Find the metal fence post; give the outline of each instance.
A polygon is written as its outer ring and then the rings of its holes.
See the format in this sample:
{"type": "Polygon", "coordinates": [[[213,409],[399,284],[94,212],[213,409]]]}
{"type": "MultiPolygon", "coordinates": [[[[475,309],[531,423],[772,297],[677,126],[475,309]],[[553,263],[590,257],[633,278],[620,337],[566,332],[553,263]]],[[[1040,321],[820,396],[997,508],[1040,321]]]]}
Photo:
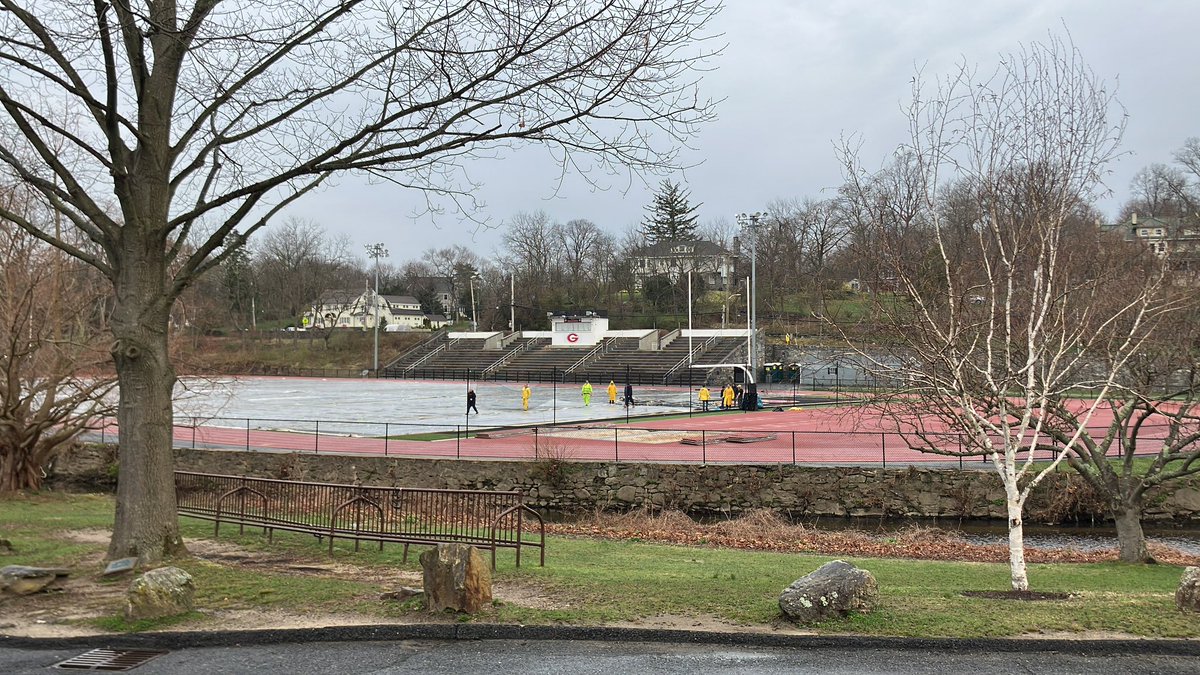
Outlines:
{"type": "Polygon", "coordinates": [[[881,432],[881,447],[882,465],[886,470],[886,434],[881,432]]]}
{"type": "Polygon", "coordinates": [[[196,447],[196,436],[197,418],[193,416],[192,419],[192,449],[194,450],[196,447]]]}
{"type": "Polygon", "coordinates": [[[614,462],[619,464],[619,430],[614,427],[614,462]]]}
{"type": "Polygon", "coordinates": [[[533,429],[535,442],[535,448],[534,446],[535,454],[535,458],[539,457],[539,449],[538,440],[539,434],[538,427],[535,426],[533,429]]]}
{"type": "Polygon", "coordinates": [[[315,420],[314,433],[314,454],[319,454],[319,420],[315,420]]]}
{"type": "Polygon", "coordinates": [[[461,456],[461,443],[460,430],[461,430],[459,425],[455,425],[456,443],[456,459],[459,459],[461,456]]]}
{"type": "Polygon", "coordinates": [[[388,445],[390,433],[389,432],[390,427],[388,423],[384,423],[385,428],[384,441],[384,452],[385,458],[388,454],[388,445]]]}
{"type": "Polygon", "coordinates": [[[706,465],[706,431],[702,429],[701,432],[702,461],[702,465],[706,465]]]}
{"type": "Polygon", "coordinates": [[[248,417],[246,420],[246,451],[248,452],[250,448],[250,429],[251,421],[248,417]]]}
{"type": "Polygon", "coordinates": [[[794,467],[796,464],[796,432],[793,430],[791,433],[792,463],[794,467]]]}

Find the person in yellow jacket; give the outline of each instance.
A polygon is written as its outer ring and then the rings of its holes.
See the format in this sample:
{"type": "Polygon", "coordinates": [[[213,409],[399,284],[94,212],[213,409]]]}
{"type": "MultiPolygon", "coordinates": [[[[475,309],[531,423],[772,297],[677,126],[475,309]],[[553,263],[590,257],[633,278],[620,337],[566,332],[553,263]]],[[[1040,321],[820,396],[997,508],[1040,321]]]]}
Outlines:
{"type": "Polygon", "coordinates": [[[529,407],[529,403],[531,395],[531,390],[528,384],[525,384],[522,390],[521,395],[523,410],[528,411],[529,407]]]}
{"type": "Polygon", "coordinates": [[[711,399],[711,393],[705,384],[699,391],[699,400],[703,411],[707,412],[709,408],[709,404],[711,399]]]}
{"type": "Polygon", "coordinates": [[[617,388],[614,381],[610,380],[610,382],[607,388],[608,400],[609,405],[615,405],[616,401],[617,393],[617,388]]]}
{"type": "Polygon", "coordinates": [[[590,402],[593,391],[593,388],[589,381],[585,381],[581,391],[585,406],[590,406],[590,402]]]}
{"type": "Polygon", "coordinates": [[[731,384],[727,384],[722,393],[722,408],[732,408],[735,394],[731,384]]]}

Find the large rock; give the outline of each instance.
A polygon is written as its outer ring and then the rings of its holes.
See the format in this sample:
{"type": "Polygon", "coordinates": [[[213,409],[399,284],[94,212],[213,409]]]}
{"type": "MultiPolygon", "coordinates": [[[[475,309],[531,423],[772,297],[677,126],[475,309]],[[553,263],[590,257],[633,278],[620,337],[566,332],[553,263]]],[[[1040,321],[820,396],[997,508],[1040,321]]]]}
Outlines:
{"type": "Polygon", "coordinates": [[[792,583],[779,597],[779,606],[785,616],[798,623],[811,623],[846,615],[850,612],[868,612],[874,610],[878,594],[877,582],[869,571],[860,569],[846,562],[838,560],[827,563],[808,575],[792,583]]]}
{"type": "Polygon", "coordinates": [[[15,565],[0,568],[0,591],[14,595],[26,595],[39,592],[50,587],[62,578],[64,578],[69,574],[67,570],[56,568],[44,568],[15,565]]]}
{"type": "Polygon", "coordinates": [[[489,605],[492,599],[492,581],[490,568],[478,550],[470,545],[455,543],[439,545],[422,553],[419,558],[423,569],[424,587],[428,610],[436,612],[448,609],[470,613],[474,613],[489,605]]]}
{"type": "Polygon", "coordinates": [[[174,567],[163,567],[145,573],[133,580],[127,593],[125,616],[127,620],[132,621],[178,615],[192,610],[195,590],[191,575],[181,569],[174,567]]]}
{"type": "Polygon", "coordinates": [[[1182,611],[1187,612],[1200,612],[1200,567],[1186,567],[1175,595],[1176,606],[1182,611]]]}

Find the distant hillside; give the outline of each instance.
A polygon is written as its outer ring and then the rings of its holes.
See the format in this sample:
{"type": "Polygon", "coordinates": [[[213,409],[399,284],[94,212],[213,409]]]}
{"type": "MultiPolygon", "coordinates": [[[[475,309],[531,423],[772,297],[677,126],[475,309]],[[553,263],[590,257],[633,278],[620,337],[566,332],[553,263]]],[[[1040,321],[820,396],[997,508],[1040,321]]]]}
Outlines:
{"type": "MultiPolygon", "coordinates": [[[[257,333],[247,332],[237,336],[219,337],[186,337],[173,342],[172,350],[178,374],[258,374],[299,369],[359,370],[373,367],[373,333],[358,331],[337,331],[327,341],[314,333],[273,331],[257,333]]],[[[379,357],[381,366],[400,353],[428,338],[429,333],[379,333],[379,357]]]]}

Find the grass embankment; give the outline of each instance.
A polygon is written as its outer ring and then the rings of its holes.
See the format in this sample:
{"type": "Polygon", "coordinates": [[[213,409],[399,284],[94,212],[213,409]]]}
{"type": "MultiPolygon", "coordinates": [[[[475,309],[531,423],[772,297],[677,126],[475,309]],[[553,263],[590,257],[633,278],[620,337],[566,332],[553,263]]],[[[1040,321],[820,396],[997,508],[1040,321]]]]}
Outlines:
{"type": "MultiPolygon", "coordinates": [[[[218,545],[211,542],[211,524],[183,518],[184,533],[197,557],[177,563],[196,577],[198,612],[171,622],[129,626],[116,618],[127,579],[103,582],[97,578],[112,507],[109,497],[77,495],[38,495],[0,501],[0,529],[19,551],[5,563],[73,567],[74,575],[65,593],[3,600],[5,617],[35,616],[110,630],[136,630],[171,625],[197,629],[225,629],[236,612],[255,612],[258,627],[272,626],[271,616],[355,615],[368,621],[421,620],[424,615],[415,602],[399,603],[378,600],[379,592],[413,582],[419,570],[415,551],[404,564],[399,545],[381,551],[366,543],[356,554],[350,542],[339,542],[331,559],[312,537],[278,534],[273,545],[255,531],[238,536],[234,527],[224,528],[218,545]]],[[[690,616],[728,630],[728,623],[766,631],[778,623],[777,595],[787,584],[836,556],[656,544],[643,541],[554,536],[548,544],[547,567],[514,567],[512,552],[502,553],[496,579],[498,600],[490,611],[470,621],[590,624],[635,623],[692,627],[690,616]]],[[[1030,577],[1035,590],[1071,593],[1069,601],[1022,602],[962,597],[962,591],[1007,589],[1008,573],[1004,564],[934,561],[844,556],[875,574],[881,591],[879,610],[815,626],[816,632],[920,636],[1011,636],[1034,632],[1112,632],[1161,637],[1200,637],[1200,622],[1175,610],[1172,599],[1181,569],[1172,565],[1132,566],[1110,563],[1030,565],[1030,577]]]]}
{"type": "MultiPolygon", "coordinates": [[[[239,374],[252,374],[282,370],[358,370],[371,367],[373,362],[374,336],[371,332],[353,331],[335,331],[326,342],[322,334],[311,332],[267,332],[227,337],[200,337],[179,340],[175,345],[178,369],[185,372],[239,374]]],[[[427,338],[429,333],[392,333],[380,332],[379,337],[379,352],[381,365],[427,338]]]]}

